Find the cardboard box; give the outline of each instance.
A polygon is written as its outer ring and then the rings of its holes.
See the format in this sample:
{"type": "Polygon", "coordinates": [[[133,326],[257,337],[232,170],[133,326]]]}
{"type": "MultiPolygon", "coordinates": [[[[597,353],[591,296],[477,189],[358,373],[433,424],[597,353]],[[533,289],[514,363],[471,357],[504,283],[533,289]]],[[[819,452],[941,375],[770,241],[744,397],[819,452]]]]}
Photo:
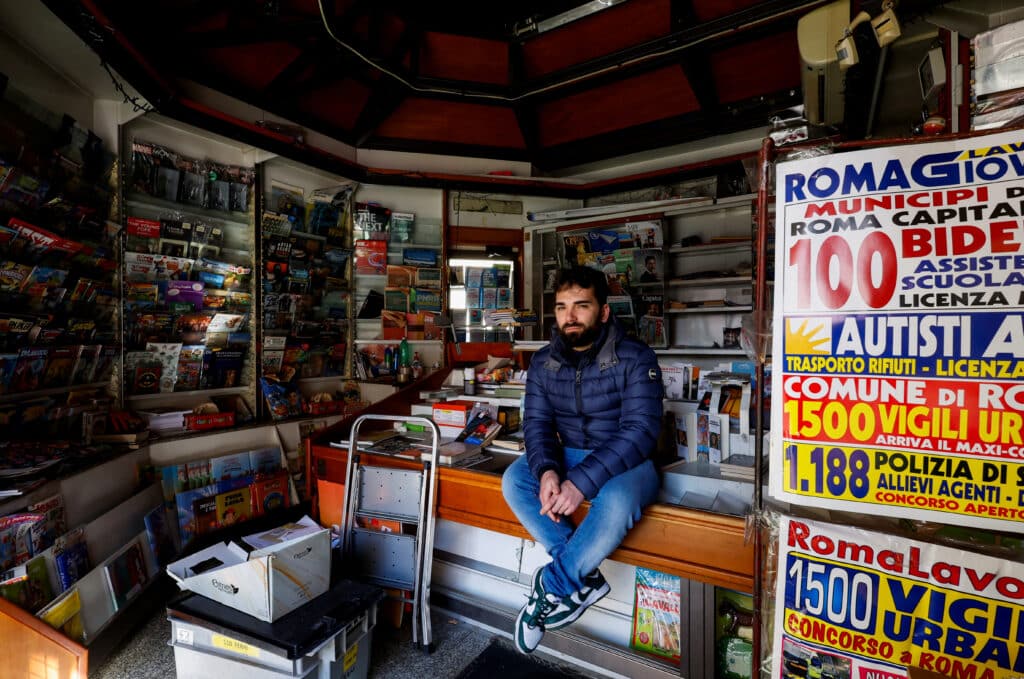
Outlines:
{"type": "Polygon", "coordinates": [[[330,577],[331,557],[329,530],[321,529],[314,533],[249,553],[236,543],[217,544],[166,566],[168,572],[182,590],[189,590],[267,622],[272,622],[328,591],[330,577]]]}
{"type": "Polygon", "coordinates": [[[468,422],[467,418],[475,403],[474,401],[464,400],[452,400],[435,403],[433,406],[433,420],[435,424],[463,428],[468,422]]]}

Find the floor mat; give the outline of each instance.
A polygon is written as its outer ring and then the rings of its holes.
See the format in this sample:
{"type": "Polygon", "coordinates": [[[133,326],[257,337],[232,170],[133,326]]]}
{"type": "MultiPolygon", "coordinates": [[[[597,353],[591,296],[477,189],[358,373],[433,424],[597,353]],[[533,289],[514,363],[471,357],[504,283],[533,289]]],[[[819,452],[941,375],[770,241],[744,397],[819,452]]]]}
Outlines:
{"type": "Polygon", "coordinates": [[[585,675],[579,674],[569,667],[545,661],[535,656],[527,656],[516,651],[512,646],[510,641],[496,638],[458,675],[457,679],[528,679],[563,679],[568,676],[584,679],[585,675]]]}

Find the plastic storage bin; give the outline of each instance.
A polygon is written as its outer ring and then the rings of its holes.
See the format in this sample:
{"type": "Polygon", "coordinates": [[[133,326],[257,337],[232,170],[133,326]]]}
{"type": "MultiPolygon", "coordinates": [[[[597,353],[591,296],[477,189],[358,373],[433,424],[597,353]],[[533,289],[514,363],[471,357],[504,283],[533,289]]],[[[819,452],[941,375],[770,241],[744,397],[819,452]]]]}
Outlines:
{"type": "Polygon", "coordinates": [[[364,679],[368,674],[373,629],[376,622],[377,603],[383,594],[379,588],[345,580],[308,604],[273,623],[265,623],[196,594],[187,594],[168,604],[168,618],[172,626],[170,643],[174,648],[177,677],[183,679],[276,679],[286,677],[329,679],[364,679]]]}

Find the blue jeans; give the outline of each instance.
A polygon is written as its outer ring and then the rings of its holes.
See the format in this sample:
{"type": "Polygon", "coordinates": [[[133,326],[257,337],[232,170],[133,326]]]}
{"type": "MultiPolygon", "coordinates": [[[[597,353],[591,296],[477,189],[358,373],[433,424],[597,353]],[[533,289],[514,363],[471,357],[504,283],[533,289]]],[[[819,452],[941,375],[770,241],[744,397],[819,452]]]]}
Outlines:
{"type": "MultiPolygon", "coordinates": [[[[611,478],[590,501],[589,513],[577,528],[570,518],[563,516],[558,524],[540,513],[539,481],[531,474],[525,453],[511,464],[504,473],[502,483],[505,500],[527,531],[546,549],[553,561],[544,568],[542,579],[545,590],[561,597],[583,589],[583,578],[597,569],[603,560],[619,546],[627,533],[640,518],[642,510],[656,499],[661,484],[655,468],[650,460],[626,472],[611,478]]],[[[589,454],[589,450],[566,448],[565,453],[566,466],[570,470],[589,454]]]]}

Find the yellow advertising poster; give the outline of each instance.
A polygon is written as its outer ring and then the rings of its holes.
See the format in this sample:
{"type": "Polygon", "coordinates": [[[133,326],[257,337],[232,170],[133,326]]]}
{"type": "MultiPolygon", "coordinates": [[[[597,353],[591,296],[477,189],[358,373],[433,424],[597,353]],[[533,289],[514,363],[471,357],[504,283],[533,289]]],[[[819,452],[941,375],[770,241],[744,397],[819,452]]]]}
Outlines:
{"type": "Polygon", "coordinates": [[[1024,157],[1024,134],[1018,131],[973,138],[886,147],[779,163],[776,168],[776,272],[772,378],[773,382],[771,495],[786,502],[864,513],[875,507],[888,515],[1018,532],[1024,504],[1024,157]]]}

